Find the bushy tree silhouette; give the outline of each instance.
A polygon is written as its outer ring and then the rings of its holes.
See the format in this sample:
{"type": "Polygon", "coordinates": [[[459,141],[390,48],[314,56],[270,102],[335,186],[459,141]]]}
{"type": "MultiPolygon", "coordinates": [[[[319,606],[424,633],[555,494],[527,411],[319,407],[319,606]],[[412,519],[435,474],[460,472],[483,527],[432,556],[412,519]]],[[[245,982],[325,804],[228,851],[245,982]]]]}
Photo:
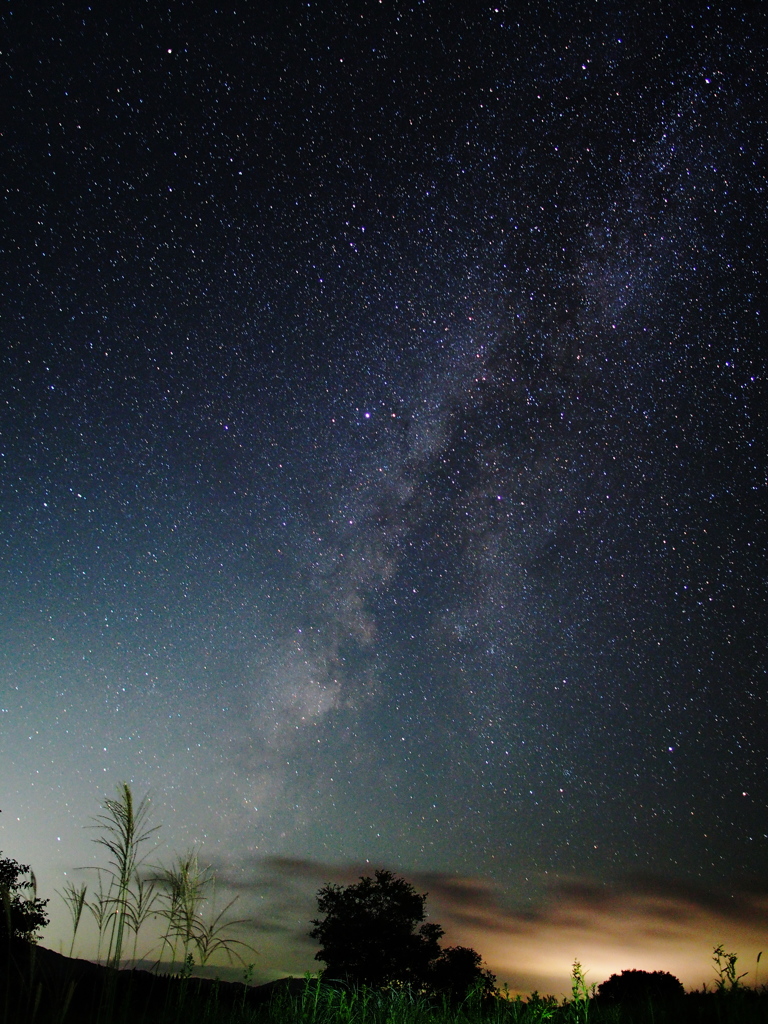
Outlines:
{"type": "Polygon", "coordinates": [[[444,931],[439,925],[429,924],[416,928],[424,919],[426,894],[418,894],[410,883],[388,871],[376,870],[374,878],[362,876],[358,883],[345,887],[328,883],[317,894],[318,910],[325,918],[312,920],[314,927],[309,934],[322,945],[315,958],[326,963],[324,977],[377,987],[395,983],[417,983],[423,979],[429,962],[439,955],[440,949],[438,942],[444,931]]]}
{"type": "Polygon", "coordinates": [[[463,999],[470,990],[477,990],[482,997],[494,993],[497,978],[483,964],[480,954],[472,948],[461,946],[445,947],[429,966],[429,985],[436,992],[445,994],[454,999],[463,999]]]}
{"type": "Polygon", "coordinates": [[[325,917],[311,921],[314,927],[309,934],[322,945],[315,958],[327,964],[322,977],[378,988],[401,984],[412,985],[416,988],[462,995],[477,981],[492,989],[494,977],[482,969],[480,956],[473,950],[458,946],[442,950],[438,942],[444,933],[439,924],[424,923],[426,894],[417,893],[411,884],[385,870],[376,870],[373,878],[364,876],[355,884],[345,887],[328,883],[317,894],[318,910],[325,917]]]}
{"type": "Polygon", "coordinates": [[[30,867],[10,858],[3,858],[0,854],[0,939],[14,938],[34,942],[39,938],[39,930],[46,926],[49,920],[45,910],[48,901],[36,897],[36,882],[30,867]]]}
{"type": "Polygon", "coordinates": [[[597,992],[600,1001],[625,1005],[646,1003],[650,1001],[656,1003],[673,1001],[685,995],[682,983],[673,975],[665,971],[623,970],[620,975],[614,974],[599,986],[597,992]]]}

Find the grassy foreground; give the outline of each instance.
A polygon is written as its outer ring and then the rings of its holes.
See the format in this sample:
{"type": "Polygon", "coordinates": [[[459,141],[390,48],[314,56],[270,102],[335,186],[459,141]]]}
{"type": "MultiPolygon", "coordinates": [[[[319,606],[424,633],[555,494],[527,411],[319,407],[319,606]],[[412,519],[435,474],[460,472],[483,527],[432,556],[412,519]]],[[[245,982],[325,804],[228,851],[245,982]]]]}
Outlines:
{"type": "Polygon", "coordinates": [[[758,1024],[768,1024],[768,994],[741,986],[717,991],[688,993],[672,1003],[625,1006],[607,1005],[585,988],[574,987],[573,998],[559,1003],[551,997],[512,998],[503,994],[492,998],[471,997],[457,1004],[404,991],[351,990],[322,983],[315,978],[285,980],[257,987],[190,977],[160,976],[142,971],[117,970],[66,957],[30,943],[10,942],[0,947],[0,1024],[535,1024],[544,1020],[562,1024],[758,1024]]]}

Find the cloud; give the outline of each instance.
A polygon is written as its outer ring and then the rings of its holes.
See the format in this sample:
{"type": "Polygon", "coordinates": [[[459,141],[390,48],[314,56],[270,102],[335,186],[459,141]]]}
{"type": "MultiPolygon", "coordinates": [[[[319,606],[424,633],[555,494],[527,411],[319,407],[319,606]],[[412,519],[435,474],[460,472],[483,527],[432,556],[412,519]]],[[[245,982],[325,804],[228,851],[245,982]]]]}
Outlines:
{"type": "MultiPolygon", "coordinates": [[[[663,877],[639,875],[608,884],[581,878],[564,878],[548,886],[540,903],[524,910],[512,905],[508,894],[490,880],[474,877],[403,870],[402,874],[421,892],[428,892],[427,908],[430,920],[438,921],[446,930],[445,944],[463,944],[477,949],[501,982],[524,994],[535,990],[561,996],[569,992],[570,967],[577,958],[588,972],[587,980],[598,984],[623,969],[666,970],[678,977],[688,989],[715,981],[711,951],[720,943],[739,954],[739,970],[748,971],[747,984],[754,982],[755,960],[768,932],[768,888],[759,885],[718,890],[663,877]]],[[[228,885],[243,893],[260,896],[265,923],[282,924],[282,960],[311,970],[319,966],[313,960],[315,946],[307,936],[310,919],[316,915],[315,892],[327,881],[345,885],[374,872],[371,864],[331,864],[304,859],[271,857],[253,860],[226,878],[228,885]]]]}
{"type": "Polygon", "coordinates": [[[719,891],[663,878],[639,875],[609,885],[581,879],[565,879],[550,886],[541,904],[525,912],[506,905],[499,890],[489,884],[470,879],[444,879],[438,875],[430,886],[433,908],[452,937],[479,950],[493,970],[515,990],[566,993],[570,965],[577,958],[589,972],[588,980],[598,983],[624,969],[666,970],[676,975],[690,989],[715,979],[711,961],[713,947],[720,943],[738,952],[745,971],[750,969],[764,940],[768,921],[768,891],[764,888],[719,891]]]}

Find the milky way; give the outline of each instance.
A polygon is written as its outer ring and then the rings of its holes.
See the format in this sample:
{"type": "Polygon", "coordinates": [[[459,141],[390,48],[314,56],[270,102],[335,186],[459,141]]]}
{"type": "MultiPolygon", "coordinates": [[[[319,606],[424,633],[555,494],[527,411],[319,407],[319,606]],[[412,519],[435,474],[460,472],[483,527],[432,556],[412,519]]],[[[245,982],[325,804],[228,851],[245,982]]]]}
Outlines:
{"type": "Polygon", "coordinates": [[[704,886],[757,875],[766,862],[766,401],[764,380],[765,150],[764,18],[757,12],[655,6],[640,17],[604,4],[506,6],[279,5],[275,14],[148,10],[130,3],[120,15],[71,9],[5,14],[3,198],[1,663],[4,848],[51,882],[95,854],[80,828],[121,778],[152,795],[170,847],[196,843],[233,872],[256,856],[286,856],[491,879],[519,903],[537,899],[548,876],[616,880],[638,872],[704,886]]]}

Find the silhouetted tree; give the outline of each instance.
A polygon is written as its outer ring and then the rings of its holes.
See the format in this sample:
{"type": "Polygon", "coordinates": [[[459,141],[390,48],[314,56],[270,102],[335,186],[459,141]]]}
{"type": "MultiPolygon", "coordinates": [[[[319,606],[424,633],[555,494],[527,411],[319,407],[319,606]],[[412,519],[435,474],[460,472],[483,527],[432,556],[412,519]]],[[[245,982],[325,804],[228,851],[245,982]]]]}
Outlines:
{"type": "Polygon", "coordinates": [[[318,908],[324,919],[314,919],[310,937],[318,940],[322,946],[315,958],[326,963],[323,977],[376,987],[398,984],[410,984],[417,988],[463,995],[476,982],[493,988],[493,976],[482,969],[480,956],[472,950],[457,946],[443,951],[438,943],[444,932],[438,923],[424,923],[426,894],[417,893],[411,884],[385,870],[377,870],[374,877],[361,877],[358,883],[345,887],[328,883],[317,894],[318,908]]]}
{"type": "Polygon", "coordinates": [[[325,918],[313,920],[310,937],[319,940],[321,947],[315,958],[326,963],[325,977],[378,987],[394,983],[413,983],[422,981],[428,965],[440,952],[438,942],[444,931],[439,925],[429,924],[416,928],[423,921],[426,895],[417,893],[411,884],[385,870],[376,870],[374,878],[362,876],[358,883],[345,887],[329,883],[317,893],[318,910],[325,918]]]}
{"type": "Polygon", "coordinates": [[[629,1005],[647,1003],[649,1000],[656,1003],[677,1000],[685,994],[682,983],[674,976],[668,972],[660,971],[649,972],[642,970],[623,970],[620,975],[614,974],[598,987],[597,993],[600,1000],[609,1003],[629,1005]]]}
{"type": "Polygon", "coordinates": [[[472,948],[461,946],[445,947],[429,966],[429,985],[436,992],[444,994],[455,1000],[462,1000],[473,989],[483,996],[489,996],[496,990],[496,976],[484,967],[480,954],[472,948]]]}
{"type": "Polygon", "coordinates": [[[38,931],[48,924],[49,920],[45,910],[48,900],[36,898],[36,885],[34,875],[29,867],[9,858],[0,857],[0,938],[6,939],[10,937],[35,942],[39,939],[38,931]],[[24,880],[24,875],[29,875],[28,880],[24,880]]]}

